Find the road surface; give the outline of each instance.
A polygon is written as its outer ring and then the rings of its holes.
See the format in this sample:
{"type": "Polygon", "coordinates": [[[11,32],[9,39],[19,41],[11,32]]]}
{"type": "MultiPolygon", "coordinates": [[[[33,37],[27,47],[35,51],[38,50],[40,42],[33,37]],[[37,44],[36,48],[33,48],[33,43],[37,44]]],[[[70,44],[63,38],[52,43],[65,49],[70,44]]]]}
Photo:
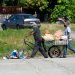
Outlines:
{"type": "Polygon", "coordinates": [[[70,58],[72,57],[68,58],[52,58],[46,59],[42,58],[42,59],[37,58],[31,59],[12,59],[0,60],[0,75],[75,75],[75,57],[70,58]]]}

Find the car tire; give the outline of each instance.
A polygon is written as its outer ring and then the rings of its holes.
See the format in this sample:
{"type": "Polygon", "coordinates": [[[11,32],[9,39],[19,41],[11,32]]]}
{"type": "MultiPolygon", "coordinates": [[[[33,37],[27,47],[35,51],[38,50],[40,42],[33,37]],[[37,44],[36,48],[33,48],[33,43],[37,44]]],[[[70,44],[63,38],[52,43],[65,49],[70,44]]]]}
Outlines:
{"type": "Polygon", "coordinates": [[[6,30],[7,28],[8,27],[4,24],[1,26],[3,30],[6,30]]]}
{"type": "Polygon", "coordinates": [[[18,23],[16,26],[16,29],[20,29],[20,27],[18,23]]]}

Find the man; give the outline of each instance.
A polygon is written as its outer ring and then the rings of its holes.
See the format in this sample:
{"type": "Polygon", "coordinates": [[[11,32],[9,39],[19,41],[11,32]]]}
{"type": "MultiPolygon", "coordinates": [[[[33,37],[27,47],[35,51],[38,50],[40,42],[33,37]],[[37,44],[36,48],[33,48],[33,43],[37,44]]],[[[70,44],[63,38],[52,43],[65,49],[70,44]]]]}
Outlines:
{"type": "Polygon", "coordinates": [[[63,19],[65,30],[64,31],[64,35],[66,35],[68,40],[68,44],[66,48],[66,46],[64,46],[64,50],[63,57],[65,58],[67,54],[67,48],[74,52],[75,54],[75,48],[72,48],[72,42],[71,33],[71,29],[69,25],[70,25],[69,19],[68,21],[66,17],[63,18],[63,19]]]}
{"type": "Polygon", "coordinates": [[[44,57],[44,58],[48,58],[48,56],[44,50],[43,49],[41,45],[42,43],[42,39],[39,28],[37,25],[34,25],[33,28],[33,35],[35,42],[35,44],[31,55],[32,59],[36,54],[38,50],[39,50],[44,57]]]}

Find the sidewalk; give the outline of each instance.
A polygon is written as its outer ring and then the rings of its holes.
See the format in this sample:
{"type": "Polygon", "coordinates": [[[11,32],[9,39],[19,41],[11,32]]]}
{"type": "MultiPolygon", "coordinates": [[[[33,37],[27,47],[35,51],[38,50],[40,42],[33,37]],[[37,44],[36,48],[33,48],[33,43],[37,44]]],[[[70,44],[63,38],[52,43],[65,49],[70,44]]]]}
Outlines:
{"type": "Polygon", "coordinates": [[[50,58],[46,60],[47,59],[42,58],[42,59],[35,58],[33,59],[14,59],[0,60],[0,75],[75,75],[75,58],[51,58],[53,59],[50,58]]]}

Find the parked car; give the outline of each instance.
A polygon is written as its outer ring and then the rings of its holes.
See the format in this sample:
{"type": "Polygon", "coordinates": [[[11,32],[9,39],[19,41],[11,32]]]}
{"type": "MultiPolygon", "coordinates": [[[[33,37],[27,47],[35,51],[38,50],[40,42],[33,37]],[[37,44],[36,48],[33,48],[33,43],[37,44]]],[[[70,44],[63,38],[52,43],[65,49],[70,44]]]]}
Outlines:
{"type": "Polygon", "coordinates": [[[5,21],[3,21],[2,25],[1,25],[3,29],[4,30],[8,28],[16,28],[17,29],[22,28],[31,27],[35,24],[40,27],[40,21],[37,17],[36,19],[32,14],[13,14],[15,15],[11,15],[8,19],[5,19],[5,21]]]}

